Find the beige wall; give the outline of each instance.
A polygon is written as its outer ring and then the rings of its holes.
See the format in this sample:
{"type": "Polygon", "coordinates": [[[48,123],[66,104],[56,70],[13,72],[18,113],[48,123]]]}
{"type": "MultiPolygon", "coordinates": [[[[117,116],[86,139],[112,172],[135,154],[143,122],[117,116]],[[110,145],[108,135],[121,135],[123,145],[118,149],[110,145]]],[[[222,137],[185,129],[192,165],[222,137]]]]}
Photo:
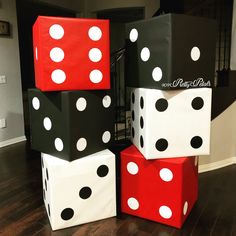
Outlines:
{"type": "Polygon", "coordinates": [[[44,2],[50,4],[56,5],[61,7],[73,10],[79,13],[81,13],[81,16],[88,17],[93,17],[95,12],[102,10],[111,9],[123,8],[132,7],[144,7],[145,9],[145,17],[148,18],[152,16],[160,6],[160,0],[31,0],[33,1],[44,2]]]}
{"type": "Polygon", "coordinates": [[[22,102],[21,82],[19,53],[18,38],[16,11],[15,0],[1,0],[0,12],[0,16],[1,20],[9,21],[11,25],[11,31],[12,29],[11,37],[0,37],[0,75],[6,75],[7,79],[7,84],[0,84],[0,118],[6,118],[7,122],[7,128],[0,129],[0,147],[2,146],[10,140],[15,139],[20,140],[24,139],[23,107],[22,102]]]}
{"type": "Polygon", "coordinates": [[[200,156],[200,172],[208,170],[216,169],[236,162],[236,102],[235,102],[222,113],[212,121],[211,130],[211,148],[209,156],[200,156]]]}
{"type": "Polygon", "coordinates": [[[54,5],[64,8],[72,10],[76,12],[80,12],[84,10],[84,4],[86,0],[33,0],[39,2],[43,2],[54,5]]]}
{"type": "Polygon", "coordinates": [[[161,1],[157,0],[129,0],[131,1],[125,0],[101,0],[97,1],[93,0],[85,0],[85,16],[89,16],[88,17],[92,15],[91,13],[102,10],[109,9],[123,8],[132,7],[144,7],[145,9],[145,18],[148,18],[152,16],[159,7],[160,3],[159,2],[161,1]]]}

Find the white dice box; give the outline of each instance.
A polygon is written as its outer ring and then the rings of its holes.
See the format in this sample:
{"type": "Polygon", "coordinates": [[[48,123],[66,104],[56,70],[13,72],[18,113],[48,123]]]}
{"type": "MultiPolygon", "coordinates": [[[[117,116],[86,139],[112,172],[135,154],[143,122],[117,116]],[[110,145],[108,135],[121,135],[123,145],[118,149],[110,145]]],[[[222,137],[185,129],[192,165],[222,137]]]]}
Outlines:
{"type": "Polygon", "coordinates": [[[115,155],[107,149],[71,162],[46,154],[42,154],[42,165],[43,193],[44,201],[50,223],[53,230],[55,230],[82,224],[111,217],[116,216],[116,199],[115,164],[115,155]]]}
{"type": "Polygon", "coordinates": [[[202,88],[166,91],[154,89],[134,88],[131,92],[131,105],[132,123],[131,138],[133,143],[139,150],[143,154],[146,159],[153,159],[202,155],[208,155],[210,151],[210,135],[211,113],[211,102],[212,92],[211,88],[202,88]]]}

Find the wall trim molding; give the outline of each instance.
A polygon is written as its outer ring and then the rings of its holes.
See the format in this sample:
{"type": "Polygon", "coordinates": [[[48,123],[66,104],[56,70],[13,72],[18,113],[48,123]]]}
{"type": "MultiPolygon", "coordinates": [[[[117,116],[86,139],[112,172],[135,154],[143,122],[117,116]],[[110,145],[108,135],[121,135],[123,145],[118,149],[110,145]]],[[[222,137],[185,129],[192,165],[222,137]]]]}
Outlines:
{"type": "Polygon", "coordinates": [[[17,143],[21,142],[26,141],[26,136],[22,136],[18,137],[10,139],[0,142],[0,148],[3,147],[17,143]]]}
{"type": "Polygon", "coordinates": [[[206,164],[199,165],[199,169],[198,172],[201,173],[214,170],[228,166],[234,164],[236,164],[236,156],[229,158],[219,161],[206,164]]]}

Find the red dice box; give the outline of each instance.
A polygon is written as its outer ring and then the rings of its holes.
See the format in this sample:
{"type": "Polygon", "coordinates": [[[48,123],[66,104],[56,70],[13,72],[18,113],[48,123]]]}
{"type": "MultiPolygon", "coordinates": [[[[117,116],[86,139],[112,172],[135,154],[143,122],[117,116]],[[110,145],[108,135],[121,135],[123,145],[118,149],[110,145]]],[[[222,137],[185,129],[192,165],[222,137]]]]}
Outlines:
{"type": "Polygon", "coordinates": [[[146,160],[134,145],[133,145],[121,152],[121,211],[133,215],[179,228],[182,226],[197,199],[198,193],[198,157],[187,157],[151,160],[146,160]]]}
{"type": "Polygon", "coordinates": [[[79,90],[85,90],[110,89],[110,67],[109,34],[109,20],[88,19],[72,18],[49,17],[39,16],[36,21],[33,27],[34,62],[35,68],[35,77],[36,87],[43,91],[79,90]]]}

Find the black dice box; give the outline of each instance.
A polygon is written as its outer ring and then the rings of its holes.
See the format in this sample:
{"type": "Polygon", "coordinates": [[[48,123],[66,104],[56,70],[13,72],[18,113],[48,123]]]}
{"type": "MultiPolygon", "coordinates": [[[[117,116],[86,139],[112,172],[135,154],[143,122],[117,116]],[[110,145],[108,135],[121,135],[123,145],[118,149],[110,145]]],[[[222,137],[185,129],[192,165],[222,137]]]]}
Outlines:
{"type": "Polygon", "coordinates": [[[167,14],[145,20],[133,22],[126,25],[126,48],[125,79],[127,87],[133,87],[150,88],[166,90],[173,89],[180,89],[204,87],[212,87],[215,74],[216,31],[217,26],[214,20],[205,18],[176,14],[167,14]]]}
{"type": "Polygon", "coordinates": [[[44,93],[37,89],[29,89],[28,91],[29,99],[31,144],[32,148],[41,152],[49,154],[65,160],[71,161],[108,148],[112,142],[114,134],[114,109],[112,103],[112,96],[111,92],[106,90],[86,91],[68,91],[44,93]]]}

